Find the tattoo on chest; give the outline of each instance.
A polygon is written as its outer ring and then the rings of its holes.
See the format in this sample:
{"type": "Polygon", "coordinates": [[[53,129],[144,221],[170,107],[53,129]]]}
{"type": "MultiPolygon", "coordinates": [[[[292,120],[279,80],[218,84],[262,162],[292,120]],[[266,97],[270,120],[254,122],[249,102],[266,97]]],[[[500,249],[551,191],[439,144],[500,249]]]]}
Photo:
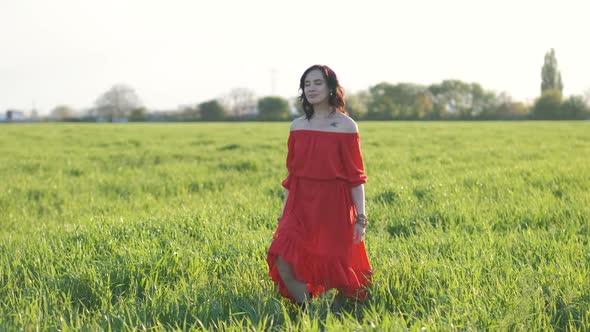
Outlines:
{"type": "Polygon", "coordinates": [[[331,125],[330,126],[334,127],[338,127],[338,122],[333,122],[329,124],[331,125]]]}

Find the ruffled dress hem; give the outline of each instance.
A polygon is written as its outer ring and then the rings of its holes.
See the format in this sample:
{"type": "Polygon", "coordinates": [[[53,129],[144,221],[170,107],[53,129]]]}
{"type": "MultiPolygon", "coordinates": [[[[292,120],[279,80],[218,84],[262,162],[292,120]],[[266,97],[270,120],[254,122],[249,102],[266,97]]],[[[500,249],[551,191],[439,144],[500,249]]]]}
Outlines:
{"type": "MultiPolygon", "coordinates": [[[[363,300],[367,294],[367,288],[371,284],[372,270],[356,266],[347,255],[319,255],[308,252],[295,242],[285,237],[275,238],[268,252],[267,261],[269,268],[269,275],[277,285],[281,295],[294,301],[279,274],[276,264],[279,255],[284,261],[291,266],[295,278],[306,283],[309,292],[315,297],[324,293],[329,289],[337,289],[344,292],[345,297],[358,301],[363,300]]],[[[359,250],[365,251],[364,242],[357,244],[359,250]]]]}

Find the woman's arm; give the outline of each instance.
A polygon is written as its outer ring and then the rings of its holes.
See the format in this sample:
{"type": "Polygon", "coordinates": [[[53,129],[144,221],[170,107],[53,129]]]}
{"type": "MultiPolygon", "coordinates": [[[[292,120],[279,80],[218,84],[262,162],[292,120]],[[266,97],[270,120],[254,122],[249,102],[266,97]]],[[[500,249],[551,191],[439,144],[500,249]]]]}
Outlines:
{"type": "MultiPolygon", "coordinates": [[[[365,208],[365,200],[364,183],[355,187],[351,188],[351,193],[353,202],[355,206],[357,212],[357,216],[361,215],[366,216],[365,208]]],[[[361,224],[363,223],[356,222],[354,228],[353,239],[353,243],[356,244],[360,243],[364,238],[365,234],[366,224],[361,224]]],[[[365,218],[366,223],[366,217],[365,218]]]]}
{"type": "Polygon", "coordinates": [[[357,214],[361,214],[365,215],[365,199],[364,184],[362,184],[351,188],[352,199],[354,204],[356,208],[357,214]]]}

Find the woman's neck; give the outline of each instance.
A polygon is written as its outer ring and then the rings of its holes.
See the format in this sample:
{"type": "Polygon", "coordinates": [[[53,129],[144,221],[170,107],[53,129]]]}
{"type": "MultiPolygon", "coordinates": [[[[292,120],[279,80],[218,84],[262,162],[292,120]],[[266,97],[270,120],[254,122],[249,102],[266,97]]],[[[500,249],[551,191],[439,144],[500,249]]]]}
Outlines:
{"type": "Polygon", "coordinates": [[[323,104],[314,105],[314,117],[316,117],[319,119],[324,119],[330,116],[333,112],[334,111],[332,107],[327,103],[321,103],[323,104]]]}

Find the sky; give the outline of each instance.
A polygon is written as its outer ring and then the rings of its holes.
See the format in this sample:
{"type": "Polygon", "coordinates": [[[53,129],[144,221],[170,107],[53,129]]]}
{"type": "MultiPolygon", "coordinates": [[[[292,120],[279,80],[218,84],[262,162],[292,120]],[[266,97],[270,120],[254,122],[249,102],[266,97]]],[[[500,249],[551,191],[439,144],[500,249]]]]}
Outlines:
{"type": "Polygon", "coordinates": [[[0,0],[0,112],[9,109],[29,110],[34,107],[43,115],[60,104],[79,109],[92,107],[100,95],[116,84],[124,84],[133,88],[147,108],[153,110],[169,110],[225,96],[235,88],[248,88],[258,97],[277,95],[289,98],[297,96],[300,74],[312,64],[328,64],[337,74],[341,84],[348,93],[355,93],[382,82],[396,83],[405,82],[428,85],[448,78],[480,83],[484,89],[510,94],[515,100],[530,102],[540,93],[540,74],[545,53],[554,47],[564,84],[564,95],[582,94],[590,89],[589,1],[579,0],[546,1],[510,0],[389,0],[344,1],[340,0],[214,0],[208,1],[190,0],[0,0]]]}

